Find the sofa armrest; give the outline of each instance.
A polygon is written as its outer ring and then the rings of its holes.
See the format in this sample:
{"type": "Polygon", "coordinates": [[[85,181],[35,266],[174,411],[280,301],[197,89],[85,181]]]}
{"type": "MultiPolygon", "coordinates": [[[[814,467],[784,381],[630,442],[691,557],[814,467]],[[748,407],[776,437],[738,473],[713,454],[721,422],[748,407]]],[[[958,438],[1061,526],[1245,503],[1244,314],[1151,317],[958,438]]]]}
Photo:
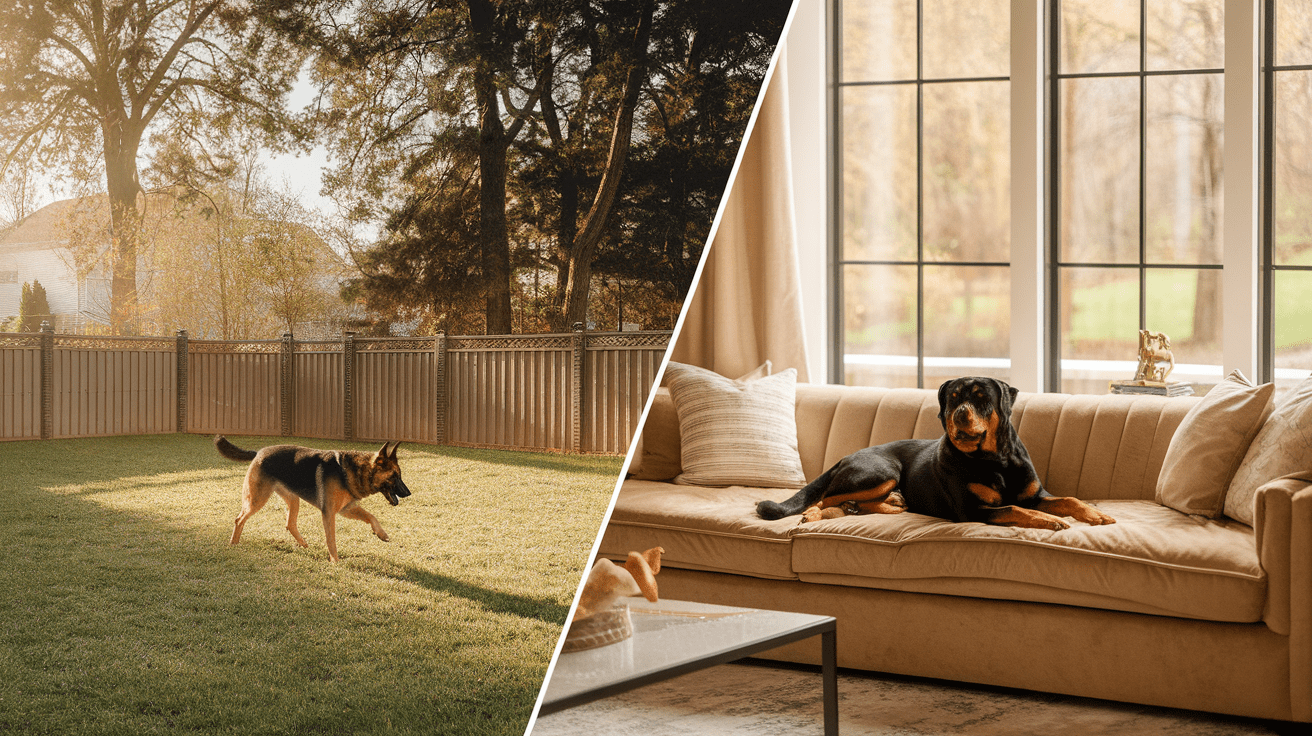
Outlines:
{"type": "Polygon", "coordinates": [[[1255,539],[1260,562],[1268,577],[1268,594],[1264,620],[1274,632],[1289,636],[1289,653],[1291,709],[1296,720],[1312,719],[1312,626],[1312,471],[1304,471],[1271,481],[1258,489],[1255,500],[1255,539]]]}
{"type": "Polygon", "coordinates": [[[660,387],[656,391],[649,411],[640,433],[635,455],[629,470],[633,477],[644,480],[669,480],[681,473],[681,437],[677,413],[668,388],[660,387]]]}
{"type": "Polygon", "coordinates": [[[1258,489],[1255,499],[1255,541],[1260,562],[1268,577],[1268,595],[1264,619],[1272,630],[1284,635],[1290,635],[1292,609],[1291,580],[1310,580],[1307,576],[1301,578],[1290,568],[1305,560],[1297,560],[1294,554],[1295,548],[1301,545],[1304,552],[1308,549],[1307,535],[1312,534],[1312,472],[1304,472],[1283,477],[1269,482],[1258,489]]]}

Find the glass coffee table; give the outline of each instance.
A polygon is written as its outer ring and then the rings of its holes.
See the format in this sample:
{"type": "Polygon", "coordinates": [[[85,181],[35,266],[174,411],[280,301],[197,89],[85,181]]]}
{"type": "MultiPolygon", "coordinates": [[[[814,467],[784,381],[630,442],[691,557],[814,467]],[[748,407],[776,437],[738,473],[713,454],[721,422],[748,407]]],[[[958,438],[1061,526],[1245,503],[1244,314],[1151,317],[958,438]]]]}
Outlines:
{"type": "Polygon", "coordinates": [[[590,650],[562,653],[555,664],[538,713],[545,715],[647,685],[759,653],[798,640],[821,635],[824,727],[826,736],[838,735],[836,663],[836,620],[832,617],[664,600],[652,604],[640,598],[629,603],[634,633],[629,639],[590,650]]]}

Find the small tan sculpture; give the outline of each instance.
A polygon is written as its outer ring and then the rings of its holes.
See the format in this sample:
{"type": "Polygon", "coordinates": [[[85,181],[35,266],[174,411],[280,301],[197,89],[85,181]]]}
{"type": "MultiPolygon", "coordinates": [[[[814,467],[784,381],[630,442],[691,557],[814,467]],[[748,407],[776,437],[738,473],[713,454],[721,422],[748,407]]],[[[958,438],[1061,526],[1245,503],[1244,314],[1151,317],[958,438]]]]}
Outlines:
{"type": "Polygon", "coordinates": [[[1134,380],[1152,384],[1165,385],[1169,375],[1175,366],[1169,337],[1164,333],[1139,330],[1138,368],[1134,380]]]}
{"type": "Polygon", "coordinates": [[[1191,383],[1167,380],[1175,365],[1169,337],[1164,333],[1139,330],[1138,364],[1134,380],[1116,380],[1109,382],[1109,391],[1114,394],[1139,395],[1155,395],[1172,397],[1193,395],[1194,391],[1191,383]]]}
{"type": "Polygon", "coordinates": [[[563,647],[564,652],[585,650],[624,640],[632,635],[632,626],[627,605],[617,605],[618,598],[641,595],[653,603],[659,599],[655,576],[659,571],[663,547],[654,547],[642,553],[630,552],[622,568],[604,557],[595,563],[585,583],[563,647]]]}

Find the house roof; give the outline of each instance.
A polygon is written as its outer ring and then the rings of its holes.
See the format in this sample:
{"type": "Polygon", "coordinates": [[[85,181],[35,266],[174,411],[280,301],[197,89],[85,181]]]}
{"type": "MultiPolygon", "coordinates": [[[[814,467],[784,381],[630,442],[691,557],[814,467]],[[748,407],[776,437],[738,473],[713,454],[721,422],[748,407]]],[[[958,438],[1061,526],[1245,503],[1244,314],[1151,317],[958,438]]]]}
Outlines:
{"type": "MultiPolygon", "coordinates": [[[[79,228],[88,234],[98,230],[104,242],[108,243],[110,236],[110,221],[108,197],[105,193],[57,201],[41,208],[21,220],[7,231],[0,233],[0,252],[15,253],[55,249],[67,246],[72,231],[79,228]]],[[[149,193],[146,200],[146,215],[148,227],[162,220],[161,214],[172,211],[175,198],[167,192],[149,193]]]]}
{"type": "Polygon", "coordinates": [[[62,200],[43,207],[19,221],[15,226],[0,235],[0,248],[14,252],[34,250],[44,250],[64,245],[67,241],[66,224],[76,215],[88,209],[85,201],[93,198],[62,200]]]}
{"type": "MultiPolygon", "coordinates": [[[[0,233],[0,252],[15,253],[57,249],[68,245],[70,234],[74,229],[82,229],[84,236],[100,230],[99,241],[107,245],[110,238],[110,221],[108,197],[105,193],[58,201],[48,205],[27,216],[7,231],[0,233]]],[[[164,191],[146,194],[144,230],[156,233],[175,232],[187,218],[176,218],[176,208],[179,202],[172,192],[164,191]]],[[[313,239],[319,247],[331,252],[330,248],[310,228],[294,224],[294,230],[303,231],[313,239]]]]}

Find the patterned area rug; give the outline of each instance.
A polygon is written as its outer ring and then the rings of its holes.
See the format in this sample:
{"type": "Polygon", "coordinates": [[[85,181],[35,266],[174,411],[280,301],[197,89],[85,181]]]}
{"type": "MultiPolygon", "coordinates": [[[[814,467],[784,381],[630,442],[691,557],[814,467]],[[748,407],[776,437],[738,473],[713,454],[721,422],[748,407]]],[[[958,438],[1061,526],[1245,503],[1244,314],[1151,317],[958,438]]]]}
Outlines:
{"type": "MultiPolygon", "coordinates": [[[[889,736],[964,734],[982,736],[1045,734],[1116,736],[1282,736],[1307,733],[1307,726],[1230,717],[1195,712],[922,679],[839,670],[840,733],[889,736]]],[[[531,732],[533,736],[687,736],[708,734],[755,736],[823,734],[819,669],[748,660],[704,670],[538,719],[531,732]]]]}

